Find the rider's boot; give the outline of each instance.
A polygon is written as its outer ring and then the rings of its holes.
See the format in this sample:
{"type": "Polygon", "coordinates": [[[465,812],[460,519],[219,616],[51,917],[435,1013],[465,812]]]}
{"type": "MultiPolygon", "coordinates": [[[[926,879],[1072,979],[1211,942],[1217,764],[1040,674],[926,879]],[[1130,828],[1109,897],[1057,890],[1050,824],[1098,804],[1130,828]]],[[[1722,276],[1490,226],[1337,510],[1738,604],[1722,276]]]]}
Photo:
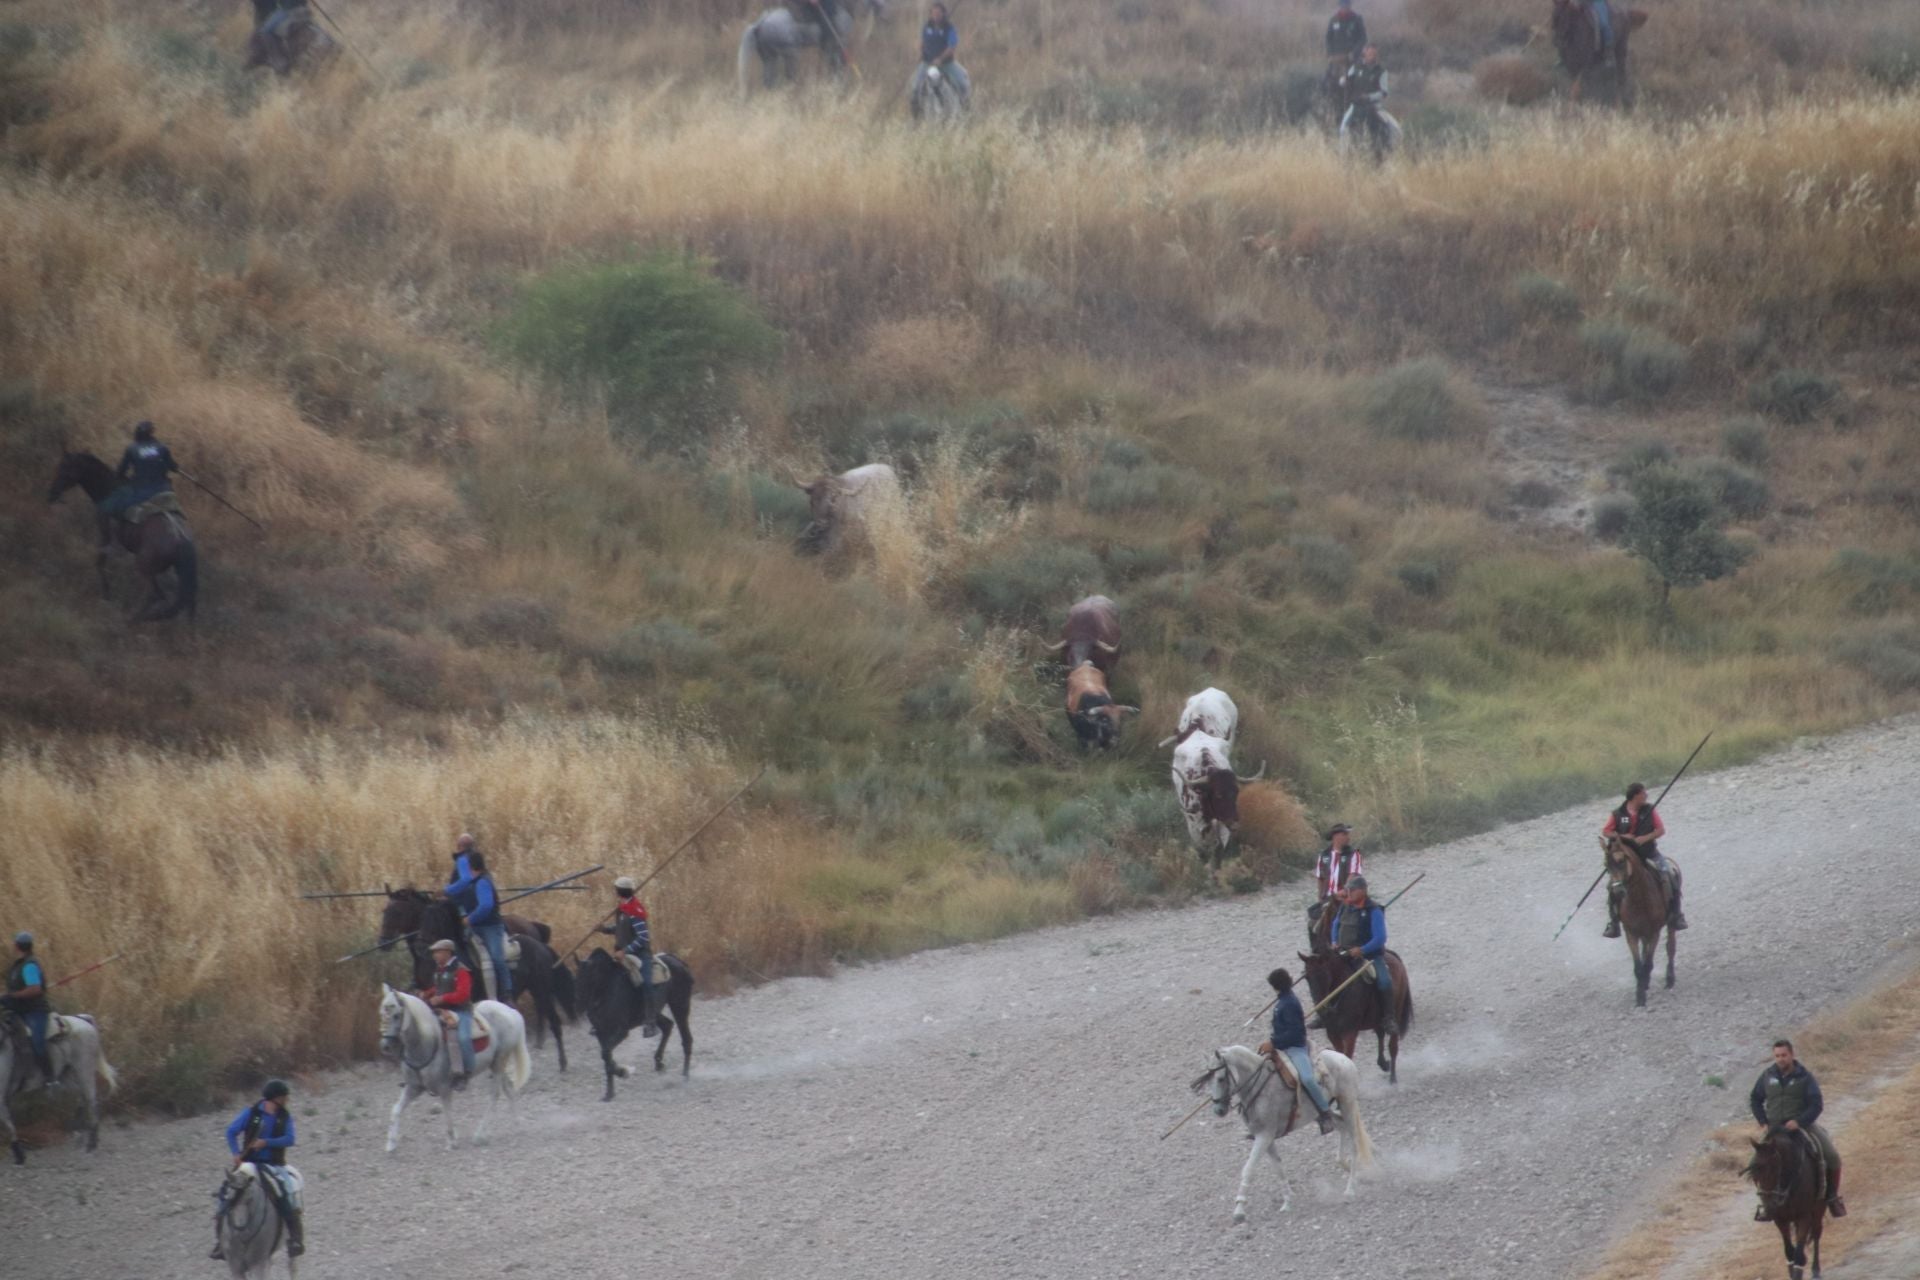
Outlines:
{"type": "Polygon", "coordinates": [[[216,1195],[217,1205],[214,1222],[216,1242],[209,1256],[210,1260],[225,1260],[224,1248],[220,1238],[220,1232],[227,1206],[227,1188],[224,1183],[216,1195]]]}
{"type": "Polygon", "coordinates": [[[1829,1173],[1827,1208],[1828,1215],[1834,1218],[1842,1218],[1847,1216],[1847,1210],[1840,1194],[1841,1169],[1835,1167],[1829,1173]]]}
{"type": "Polygon", "coordinates": [[[1620,899],[1615,893],[1609,892],[1607,900],[1609,916],[1608,924],[1603,931],[1603,938],[1616,939],[1622,936],[1620,920],[1620,899]]]}
{"type": "Polygon", "coordinates": [[[1319,1131],[1323,1135],[1332,1132],[1336,1123],[1335,1117],[1331,1111],[1325,1110],[1319,1112],[1317,1119],[1319,1131]]]}
{"type": "Polygon", "coordinates": [[[290,1259],[301,1257],[305,1253],[303,1214],[300,1210],[289,1212],[286,1218],[287,1237],[287,1255],[290,1259]]]}
{"type": "Polygon", "coordinates": [[[1680,878],[1676,873],[1672,881],[1672,894],[1668,916],[1668,928],[1675,932],[1687,929],[1688,925],[1682,907],[1682,886],[1680,878]]]}

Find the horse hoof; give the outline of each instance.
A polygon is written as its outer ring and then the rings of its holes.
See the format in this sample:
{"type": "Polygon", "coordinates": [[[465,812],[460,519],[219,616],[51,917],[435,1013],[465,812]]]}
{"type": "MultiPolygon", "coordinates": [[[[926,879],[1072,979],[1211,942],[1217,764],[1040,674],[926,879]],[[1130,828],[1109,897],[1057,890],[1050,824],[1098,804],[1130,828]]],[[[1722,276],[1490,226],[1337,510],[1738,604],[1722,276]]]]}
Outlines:
{"type": "Polygon", "coordinates": [[[1246,1214],[1244,1210],[1235,1210],[1232,1220],[1235,1225],[1243,1225],[1246,1221],[1246,1214]]]}
{"type": "Polygon", "coordinates": [[[630,1073],[626,1066],[623,1065],[614,1067],[614,1075],[619,1078],[624,1079],[628,1078],[630,1073]]]}
{"type": "Polygon", "coordinates": [[[15,1165],[25,1165],[25,1152],[24,1148],[20,1142],[16,1141],[10,1144],[10,1149],[15,1165]]]}

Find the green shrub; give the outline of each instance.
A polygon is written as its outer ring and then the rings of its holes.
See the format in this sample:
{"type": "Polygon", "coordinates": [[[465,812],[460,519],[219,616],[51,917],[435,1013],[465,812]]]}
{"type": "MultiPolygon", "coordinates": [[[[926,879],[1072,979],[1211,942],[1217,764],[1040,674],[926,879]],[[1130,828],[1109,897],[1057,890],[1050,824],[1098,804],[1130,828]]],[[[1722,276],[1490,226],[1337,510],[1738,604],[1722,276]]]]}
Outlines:
{"type": "Polygon", "coordinates": [[[1756,410],[1792,423],[1807,423],[1839,399],[1842,390],[1836,381],[1808,371],[1788,369],[1778,371],[1749,389],[1749,403],[1756,410]]]}
{"type": "Polygon", "coordinates": [[[749,495],[756,520],[760,525],[776,535],[796,535],[806,528],[812,519],[809,497],[795,485],[755,472],[747,475],[749,495]]]}
{"type": "Polygon", "coordinates": [[[1205,485],[1198,475],[1185,469],[1158,463],[1128,467],[1102,463],[1091,474],[1084,504],[1089,511],[1104,514],[1146,509],[1180,511],[1192,508],[1205,493],[1205,485]]]}
{"type": "Polygon", "coordinates": [[[1653,466],[1674,464],[1675,458],[1671,446],[1661,440],[1649,439],[1631,444],[1627,450],[1607,466],[1607,474],[1613,481],[1624,483],[1629,482],[1642,471],[1653,466]]]}
{"type": "Polygon", "coordinates": [[[1866,674],[1877,683],[1894,692],[1920,691],[1920,627],[1904,622],[1875,627],[1839,638],[1833,647],[1836,657],[1866,674]]]}
{"type": "Polygon", "coordinates": [[[1580,318],[1582,307],[1578,294],[1561,280],[1541,273],[1528,271],[1516,276],[1510,284],[1513,299],[1520,309],[1540,319],[1557,322],[1570,322],[1580,318]]]}
{"type": "Polygon", "coordinates": [[[1835,554],[1831,571],[1856,588],[1849,602],[1858,613],[1880,614],[1909,603],[1920,593],[1920,565],[1908,558],[1891,556],[1858,548],[1844,548],[1835,554]]]}
{"type": "Polygon", "coordinates": [[[715,642],[675,619],[663,618],[635,625],[621,634],[603,655],[604,664],[615,671],[632,676],[656,678],[668,675],[693,676],[705,673],[720,659],[722,651],[715,642]]]}
{"type": "Polygon", "coordinates": [[[1353,551],[1335,538],[1319,533],[1302,533],[1290,539],[1289,544],[1296,557],[1296,566],[1302,582],[1317,594],[1330,599],[1341,598],[1351,587],[1356,571],[1356,560],[1353,551]]]}
{"type": "Polygon", "coordinates": [[[1658,331],[1646,327],[1627,324],[1615,319],[1593,319],[1582,325],[1580,335],[1581,344],[1602,367],[1602,376],[1594,389],[1599,399],[1630,398],[1644,401],[1657,399],[1671,392],[1685,376],[1689,361],[1686,349],[1658,331]]]}
{"type": "Polygon", "coordinates": [[[1397,568],[1396,577],[1410,593],[1423,597],[1433,597],[1440,594],[1443,576],[1440,566],[1430,561],[1406,562],[1397,568]]]}
{"type": "Polygon", "coordinates": [[[1612,290],[1612,297],[1622,310],[1636,317],[1649,320],[1658,319],[1679,309],[1682,301],[1670,291],[1650,281],[1635,278],[1617,281],[1612,290]]]}
{"type": "Polygon", "coordinates": [[[1889,34],[1873,41],[1861,62],[1861,70],[1872,80],[1884,88],[1895,91],[1906,91],[1920,83],[1920,44],[1912,37],[1889,34]]]}
{"type": "Polygon", "coordinates": [[[526,284],[495,336],[503,349],[565,395],[602,395],[617,427],[648,447],[683,447],[696,442],[708,423],[728,406],[732,376],[774,356],[778,336],[741,292],[715,276],[705,261],[670,252],[657,252],[635,261],[563,266],[526,284]]]}
{"type": "Polygon", "coordinates": [[[1414,441],[1437,441],[1461,438],[1478,432],[1486,424],[1483,407],[1458,388],[1445,361],[1431,358],[1401,363],[1370,379],[1364,391],[1362,413],[1369,426],[1382,435],[1414,441]]]}
{"type": "Polygon", "coordinates": [[[1589,519],[1589,529],[1594,537],[1609,543],[1617,543],[1623,538],[1634,509],[1633,498],[1623,494],[1603,495],[1593,504],[1589,519]]]}
{"type": "Polygon", "coordinates": [[[1747,559],[1749,549],[1728,539],[1722,528],[1724,513],[1706,481],[1671,466],[1652,466],[1639,473],[1632,482],[1634,505],[1624,536],[1627,551],[1645,560],[1663,585],[1663,596],[1676,586],[1688,587],[1730,575],[1747,559]]]}
{"type": "Polygon", "coordinates": [[[1097,555],[1083,547],[1051,541],[1023,543],[971,568],[963,578],[963,591],[969,603],[984,613],[1003,620],[1036,623],[1044,622],[1067,603],[1101,588],[1105,578],[1097,555]]]}
{"type": "Polygon", "coordinates": [[[1739,418],[1728,422],[1723,428],[1721,435],[1722,450],[1730,458],[1746,466],[1756,468],[1764,466],[1770,455],[1769,435],[1765,422],[1755,418],[1739,418]]]}
{"type": "Polygon", "coordinates": [[[1754,471],[1728,460],[1716,458],[1697,458],[1689,461],[1683,468],[1684,472],[1704,483],[1717,502],[1734,515],[1744,518],[1754,518],[1764,513],[1769,501],[1769,491],[1766,481],[1754,471]]]}

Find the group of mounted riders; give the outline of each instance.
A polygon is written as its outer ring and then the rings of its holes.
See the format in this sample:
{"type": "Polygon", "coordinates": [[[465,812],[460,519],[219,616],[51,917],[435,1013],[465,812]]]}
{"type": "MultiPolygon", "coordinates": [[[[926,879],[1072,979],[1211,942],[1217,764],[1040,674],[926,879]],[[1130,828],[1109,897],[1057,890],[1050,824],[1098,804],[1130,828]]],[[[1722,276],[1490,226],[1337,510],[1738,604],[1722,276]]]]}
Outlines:
{"type": "MultiPolygon", "coordinates": [[[[1295,979],[1284,967],[1273,970],[1266,979],[1276,994],[1269,1036],[1258,1050],[1279,1077],[1293,1079],[1316,1110],[1320,1133],[1330,1132],[1339,1120],[1314,1067],[1308,1030],[1326,1029],[1336,1048],[1349,1055],[1354,1031],[1370,1029],[1387,1042],[1401,1034],[1399,1012],[1412,1010],[1403,992],[1397,998],[1392,969],[1398,958],[1389,950],[1385,906],[1372,897],[1349,824],[1333,825],[1315,864],[1315,899],[1306,912],[1310,955],[1303,954],[1305,973],[1323,1010],[1309,1019],[1295,990],[1295,979]],[[1342,1010],[1327,994],[1351,979],[1358,984],[1357,1010],[1342,1010]],[[1323,1021],[1338,1010],[1342,1021],[1337,1027],[1323,1021]]],[[[1749,1106],[1767,1141],[1781,1140],[1803,1151],[1825,1178],[1820,1196],[1830,1217],[1845,1217],[1847,1210],[1840,1195],[1841,1157],[1819,1120],[1825,1105],[1817,1079],[1795,1056],[1792,1043],[1782,1038],[1773,1044],[1773,1063],[1755,1080],[1749,1106]]],[[[1668,931],[1686,930],[1680,867],[1661,852],[1658,842],[1667,831],[1643,783],[1628,787],[1622,803],[1608,814],[1601,830],[1602,843],[1618,843],[1661,885],[1668,931]]],[[[1621,938],[1621,903],[1629,876],[1609,860],[1608,920],[1602,936],[1621,938]]],[[[1755,1220],[1785,1222],[1782,1193],[1764,1192],[1755,1220]]]]}

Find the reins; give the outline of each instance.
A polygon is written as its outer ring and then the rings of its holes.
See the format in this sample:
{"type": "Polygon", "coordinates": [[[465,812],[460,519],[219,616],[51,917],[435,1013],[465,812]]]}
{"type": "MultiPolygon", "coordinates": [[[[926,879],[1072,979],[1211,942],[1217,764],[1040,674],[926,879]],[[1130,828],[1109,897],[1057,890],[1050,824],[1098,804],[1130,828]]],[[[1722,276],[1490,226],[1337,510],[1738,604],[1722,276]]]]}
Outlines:
{"type": "MultiPolygon", "coordinates": [[[[390,1034],[382,1039],[391,1039],[400,1045],[402,1065],[418,1074],[423,1074],[426,1068],[432,1065],[444,1048],[445,1030],[432,1016],[429,1008],[429,1021],[432,1031],[432,1050],[423,1062],[416,1064],[407,1057],[405,1035],[390,1034]]],[[[409,1024],[418,1025],[409,1006],[400,999],[405,993],[395,991],[396,1001],[405,1019],[409,1024]]]]}

